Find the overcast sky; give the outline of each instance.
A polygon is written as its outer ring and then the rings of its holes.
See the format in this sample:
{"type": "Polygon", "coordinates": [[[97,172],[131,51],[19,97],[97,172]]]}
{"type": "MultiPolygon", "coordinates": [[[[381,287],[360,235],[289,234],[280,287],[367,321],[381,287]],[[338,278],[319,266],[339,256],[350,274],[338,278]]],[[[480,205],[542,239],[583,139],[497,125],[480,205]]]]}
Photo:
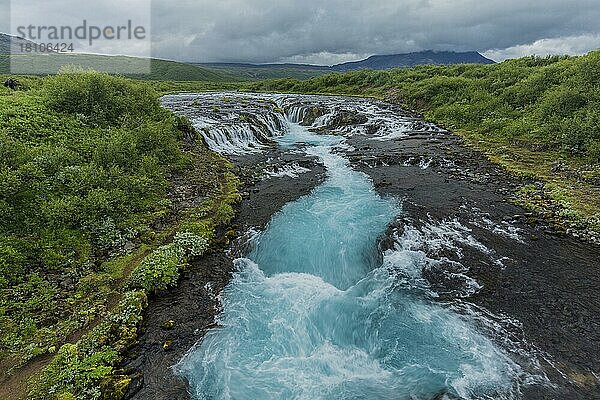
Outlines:
{"type": "MultiPolygon", "coordinates": [[[[600,47],[600,0],[297,0],[153,0],[152,5],[152,52],[155,57],[201,62],[294,62],[329,64],[358,59],[374,54],[389,54],[425,50],[478,51],[497,61],[530,54],[581,54],[600,47]]],[[[65,8],[56,5],[65,1],[26,0],[37,5],[30,10],[40,15],[54,11],[64,12],[65,8]]],[[[122,1],[105,0],[100,3],[117,7],[122,1]]],[[[78,0],[80,5],[96,4],[88,0],[78,0]]]]}

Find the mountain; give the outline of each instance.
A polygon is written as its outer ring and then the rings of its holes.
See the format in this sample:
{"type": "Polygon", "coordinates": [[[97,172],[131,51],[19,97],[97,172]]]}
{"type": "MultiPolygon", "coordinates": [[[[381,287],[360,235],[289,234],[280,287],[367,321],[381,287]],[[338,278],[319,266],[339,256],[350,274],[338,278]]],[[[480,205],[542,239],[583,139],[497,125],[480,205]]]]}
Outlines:
{"type": "Polygon", "coordinates": [[[201,67],[223,72],[227,74],[237,76],[243,79],[263,79],[286,78],[306,79],[332,72],[340,72],[365,69],[378,70],[393,68],[403,68],[429,64],[438,65],[461,64],[494,64],[492,60],[486,58],[477,52],[449,52],[424,51],[411,53],[388,55],[374,55],[364,60],[344,63],[332,66],[325,66],[302,64],[259,64],[237,63],[203,63],[193,64],[201,67]]]}
{"type": "Polygon", "coordinates": [[[477,52],[455,52],[443,51],[439,52],[433,51],[424,51],[411,53],[388,55],[374,55],[364,60],[344,63],[332,66],[331,69],[335,71],[345,71],[365,69],[379,70],[393,68],[405,68],[420,65],[439,65],[462,64],[494,64],[495,62],[483,56],[477,52]]]}

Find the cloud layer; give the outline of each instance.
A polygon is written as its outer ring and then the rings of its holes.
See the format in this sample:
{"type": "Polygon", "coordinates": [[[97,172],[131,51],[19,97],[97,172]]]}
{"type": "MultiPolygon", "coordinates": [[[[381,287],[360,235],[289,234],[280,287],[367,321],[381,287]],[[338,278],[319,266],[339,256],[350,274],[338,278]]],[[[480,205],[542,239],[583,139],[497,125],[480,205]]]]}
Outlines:
{"type": "Polygon", "coordinates": [[[600,34],[588,34],[586,35],[572,36],[557,38],[545,39],[541,39],[529,44],[512,46],[505,49],[494,49],[484,52],[485,56],[496,61],[501,61],[510,58],[516,58],[531,55],[543,56],[557,54],[565,54],[578,55],[585,54],[590,51],[600,48],[600,34]]]}
{"type": "MultiPolygon", "coordinates": [[[[330,64],[357,59],[373,54],[388,54],[431,49],[436,50],[479,51],[497,60],[526,54],[569,53],[576,54],[600,47],[600,0],[370,0],[170,0],[153,0],[152,13],[153,55],[157,57],[199,62],[298,62],[330,64]]],[[[59,12],[69,14],[69,8],[56,5],[75,0],[61,0],[57,3],[38,0],[25,0],[37,4],[28,11],[43,16],[59,12]]],[[[128,2],[110,0],[117,8],[128,2]]]]}
{"type": "Polygon", "coordinates": [[[176,4],[162,0],[155,0],[153,30],[155,34],[154,51],[157,56],[203,62],[216,61],[278,62],[287,61],[331,64],[372,54],[387,54],[429,49],[438,50],[475,50],[487,53],[498,59],[528,51],[563,52],[600,47],[599,40],[600,0],[505,0],[501,2],[489,0],[344,0],[277,0],[263,0],[181,1],[176,4]],[[576,38],[584,38],[586,45],[580,46],[576,38]]]}

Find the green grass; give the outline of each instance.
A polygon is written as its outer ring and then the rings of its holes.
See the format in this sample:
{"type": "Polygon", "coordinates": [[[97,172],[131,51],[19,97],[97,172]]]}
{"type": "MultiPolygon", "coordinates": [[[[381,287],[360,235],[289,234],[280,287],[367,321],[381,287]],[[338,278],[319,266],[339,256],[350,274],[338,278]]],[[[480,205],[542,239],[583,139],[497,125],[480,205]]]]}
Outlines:
{"type": "Polygon", "coordinates": [[[307,80],[281,79],[248,84],[247,90],[272,92],[338,94],[380,98],[423,113],[426,118],[462,136],[469,145],[488,155],[490,159],[516,174],[540,180],[546,184],[545,197],[563,206],[558,216],[568,223],[584,228],[598,229],[600,218],[600,186],[598,182],[600,157],[600,50],[578,57],[530,57],[488,65],[421,66],[412,68],[328,74],[307,80]]]}
{"type": "Polygon", "coordinates": [[[0,380],[18,371],[20,367],[41,356],[57,355],[31,389],[31,397],[71,395],[78,399],[97,398],[98,393],[123,389],[102,386],[119,382],[112,369],[122,354],[113,350],[128,347],[135,339],[145,296],[172,286],[189,260],[203,253],[215,242],[215,227],[228,222],[233,215],[232,204],[238,200],[237,180],[231,172],[232,164],[206,148],[188,121],[160,107],[156,82],[138,81],[91,72],[43,77],[20,77],[21,90],[0,89],[0,318],[0,380]],[[206,202],[197,209],[184,209],[167,195],[177,182],[186,182],[195,197],[206,197],[206,202]],[[132,318],[123,319],[123,306],[132,318]]]}

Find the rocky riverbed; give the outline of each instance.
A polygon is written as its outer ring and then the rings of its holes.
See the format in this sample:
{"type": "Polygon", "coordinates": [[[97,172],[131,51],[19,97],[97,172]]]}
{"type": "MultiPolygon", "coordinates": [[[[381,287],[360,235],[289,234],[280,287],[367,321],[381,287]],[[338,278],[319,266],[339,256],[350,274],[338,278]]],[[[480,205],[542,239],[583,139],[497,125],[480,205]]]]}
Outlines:
{"type": "Polygon", "coordinates": [[[506,352],[522,369],[518,392],[523,399],[569,398],[574,399],[600,398],[600,301],[596,291],[600,283],[600,247],[557,233],[542,220],[510,202],[514,189],[525,183],[492,166],[485,158],[463,146],[459,138],[389,104],[368,100],[338,97],[234,94],[236,93],[167,96],[164,106],[190,118],[211,148],[231,158],[245,184],[234,227],[239,236],[228,249],[201,258],[185,273],[178,287],[152,300],[145,317],[144,333],[123,367],[132,377],[129,399],[183,399],[189,397],[185,381],[173,373],[171,367],[213,327],[220,309],[219,295],[233,274],[233,259],[244,255],[252,234],[261,230],[284,205],[308,194],[326,178],[326,172],[318,159],[276,143],[286,134],[285,121],[303,124],[315,133],[342,136],[346,139],[335,150],[349,161],[352,168],[369,175],[378,193],[398,199],[402,212],[379,241],[380,262],[393,264],[408,255],[417,259],[415,272],[398,267],[398,284],[420,290],[426,299],[462,315],[506,352]]]}

